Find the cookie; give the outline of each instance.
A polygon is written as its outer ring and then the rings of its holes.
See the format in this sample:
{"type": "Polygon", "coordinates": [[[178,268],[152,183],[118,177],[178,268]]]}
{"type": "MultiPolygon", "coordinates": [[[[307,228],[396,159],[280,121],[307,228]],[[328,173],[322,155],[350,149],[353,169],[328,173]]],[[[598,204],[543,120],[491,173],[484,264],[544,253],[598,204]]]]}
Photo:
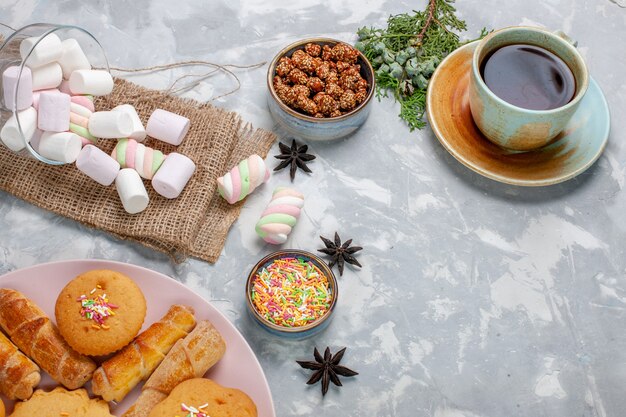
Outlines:
{"type": "Polygon", "coordinates": [[[146,313],[146,302],[143,294],[137,285],[127,276],[118,272],[109,270],[94,270],[82,274],[70,281],[58,296],[55,308],[56,321],[60,332],[70,346],[78,352],[85,355],[96,356],[104,355],[117,351],[131,342],[141,329],[146,313]]]}
{"type": "Polygon", "coordinates": [[[232,416],[243,417],[257,417],[257,411],[256,406],[249,396],[237,389],[223,387],[211,380],[202,378],[196,378],[182,382],[174,388],[167,398],[158,404],[151,411],[148,417],[168,417],[188,415],[190,411],[196,415],[201,413],[211,417],[228,417],[232,416]],[[200,413],[195,413],[192,407],[200,413]]]}
{"type": "MultiPolygon", "coordinates": [[[[11,417],[26,417],[41,416],[60,417],[64,416],[75,417],[113,417],[109,409],[108,403],[103,400],[97,399],[90,399],[85,389],[80,389],[73,391],[69,391],[62,387],[58,387],[48,393],[42,390],[37,390],[30,399],[24,402],[17,402],[11,417]]],[[[0,411],[0,417],[4,417],[4,413],[0,411]]]]}

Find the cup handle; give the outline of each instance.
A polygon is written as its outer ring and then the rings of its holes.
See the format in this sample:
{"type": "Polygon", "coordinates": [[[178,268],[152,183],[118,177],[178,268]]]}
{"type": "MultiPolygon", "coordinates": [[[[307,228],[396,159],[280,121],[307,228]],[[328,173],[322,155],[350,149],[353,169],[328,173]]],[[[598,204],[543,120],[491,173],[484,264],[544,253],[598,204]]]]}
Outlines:
{"type": "Polygon", "coordinates": [[[561,30],[557,30],[552,33],[561,38],[572,45],[572,46],[577,47],[578,43],[578,42],[566,34],[562,31],[561,30]]]}

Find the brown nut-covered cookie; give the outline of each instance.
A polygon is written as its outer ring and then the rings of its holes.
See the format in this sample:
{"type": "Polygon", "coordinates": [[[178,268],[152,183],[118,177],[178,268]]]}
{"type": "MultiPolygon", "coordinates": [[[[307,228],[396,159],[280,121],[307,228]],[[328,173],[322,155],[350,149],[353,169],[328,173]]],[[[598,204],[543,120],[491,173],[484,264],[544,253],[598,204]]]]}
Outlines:
{"type": "Polygon", "coordinates": [[[316,94],[313,99],[317,105],[318,111],[327,116],[329,116],[335,111],[339,109],[339,103],[329,95],[323,92],[319,92],[321,93],[316,94]]]}
{"type": "Polygon", "coordinates": [[[336,83],[327,83],[325,88],[325,92],[330,95],[333,99],[338,100],[340,99],[343,94],[344,90],[336,83]]]}
{"type": "Polygon", "coordinates": [[[316,66],[319,65],[311,56],[302,50],[296,50],[293,54],[291,58],[296,67],[301,70],[311,75],[315,70],[316,66]]]}
{"type": "Polygon", "coordinates": [[[276,74],[281,77],[284,77],[288,75],[295,67],[295,66],[292,61],[289,57],[282,57],[278,62],[276,68],[276,74]]]}
{"type": "Polygon", "coordinates": [[[307,43],[304,48],[306,53],[310,55],[312,57],[316,57],[320,56],[322,49],[320,45],[312,43],[307,43]]]}
{"type": "Polygon", "coordinates": [[[288,79],[291,83],[295,85],[298,84],[302,85],[306,85],[306,84],[308,80],[308,75],[304,72],[298,68],[294,68],[288,75],[288,79]]]}
{"type": "Polygon", "coordinates": [[[331,58],[336,61],[341,61],[351,63],[356,63],[358,58],[359,54],[357,50],[351,46],[344,43],[338,43],[330,50],[331,58]]]}
{"type": "Polygon", "coordinates": [[[357,101],[355,93],[351,90],[347,89],[349,90],[344,91],[344,92],[339,101],[339,105],[340,109],[348,111],[354,109],[356,106],[357,101]]]}
{"type": "Polygon", "coordinates": [[[320,78],[316,77],[310,77],[307,82],[307,86],[311,91],[313,93],[318,93],[324,90],[325,86],[325,84],[320,78]]]}

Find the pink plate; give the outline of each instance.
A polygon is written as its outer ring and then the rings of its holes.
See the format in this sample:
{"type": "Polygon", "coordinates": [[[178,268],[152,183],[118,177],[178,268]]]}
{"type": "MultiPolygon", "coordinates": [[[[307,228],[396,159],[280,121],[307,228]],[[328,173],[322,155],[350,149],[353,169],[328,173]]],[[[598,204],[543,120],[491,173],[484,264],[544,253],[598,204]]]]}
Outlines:
{"type": "MultiPolygon", "coordinates": [[[[67,282],[79,274],[94,269],[109,269],[118,271],[131,277],[141,288],[147,301],[147,315],[142,330],[161,318],[172,304],[185,304],[194,308],[197,320],[209,319],[225,339],[227,346],[226,355],[205,376],[214,380],[224,386],[237,388],[248,394],[256,404],[259,417],[276,417],[270,390],[262,369],[253,352],[243,337],[228,319],[208,302],[180,283],[160,273],[134,265],[104,260],[73,260],[43,264],[15,271],[0,277],[0,287],[12,288],[22,292],[45,311],[54,321],[54,306],[58,295],[67,282]]],[[[111,404],[112,414],[120,416],[135,402],[141,387],[137,387],[118,405],[111,404]]],[[[42,375],[42,381],[39,387],[48,389],[58,385],[46,375],[42,375]]],[[[13,402],[2,397],[9,413],[13,407],[13,402]]]]}

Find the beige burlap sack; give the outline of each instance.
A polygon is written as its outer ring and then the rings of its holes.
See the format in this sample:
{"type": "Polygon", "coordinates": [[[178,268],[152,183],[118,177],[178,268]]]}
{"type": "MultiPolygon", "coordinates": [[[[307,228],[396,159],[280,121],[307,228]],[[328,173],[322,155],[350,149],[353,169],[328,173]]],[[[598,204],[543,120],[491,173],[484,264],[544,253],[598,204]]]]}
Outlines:
{"type": "MultiPolygon", "coordinates": [[[[179,198],[172,200],[164,199],[152,189],[149,181],[145,181],[150,199],[149,207],[141,214],[129,215],[124,211],[114,186],[103,187],[83,174],[72,164],[63,166],[49,166],[35,160],[18,156],[0,145],[0,188],[30,203],[93,227],[107,231],[123,239],[133,240],[147,246],[166,253],[178,263],[190,255],[211,262],[216,262],[223,247],[229,228],[239,215],[242,203],[228,205],[216,191],[216,179],[241,160],[254,153],[265,157],[276,137],[273,133],[259,129],[255,130],[235,113],[197,102],[167,95],[117,78],[112,94],[95,100],[96,110],[107,110],[121,104],[133,104],[145,124],[153,110],[161,108],[190,118],[191,127],[182,144],[177,147],[149,138],[144,143],[167,154],[173,151],[189,156],[197,166],[196,171],[179,198]]],[[[116,140],[100,140],[98,146],[109,154],[115,145],[116,140]]]]}

